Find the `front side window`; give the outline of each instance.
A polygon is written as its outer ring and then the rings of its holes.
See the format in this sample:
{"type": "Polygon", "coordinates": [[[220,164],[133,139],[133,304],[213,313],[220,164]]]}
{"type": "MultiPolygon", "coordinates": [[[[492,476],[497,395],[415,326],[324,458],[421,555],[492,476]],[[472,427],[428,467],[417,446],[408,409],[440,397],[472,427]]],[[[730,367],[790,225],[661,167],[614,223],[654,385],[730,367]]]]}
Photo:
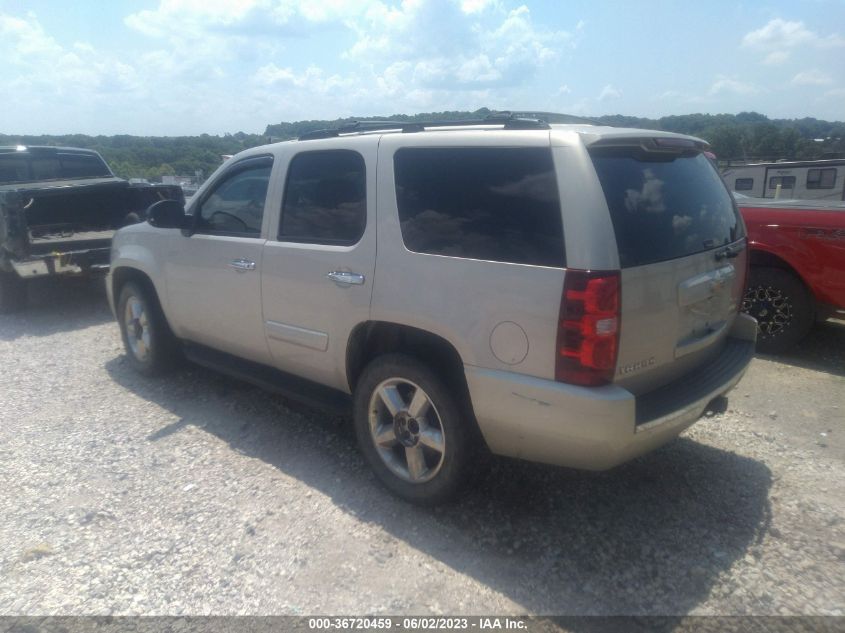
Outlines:
{"type": "Polygon", "coordinates": [[[551,151],[547,148],[503,148],[499,147],[427,148],[398,149],[394,157],[396,194],[402,235],[406,248],[415,252],[464,258],[555,267],[566,266],[560,202],[551,151]]]}
{"type": "Polygon", "coordinates": [[[745,191],[753,189],[754,182],[754,178],[736,178],[734,190],[737,191],[745,191]]]}
{"type": "Polygon", "coordinates": [[[807,175],[807,180],[806,185],[807,189],[832,189],[835,185],[837,169],[835,168],[826,168],[822,169],[809,169],[807,175]]]}
{"type": "Polygon", "coordinates": [[[289,166],[278,240],[308,243],[335,245],[353,245],[362,237],[366,224],[366,171],[363,157],[356,152],[348,150],[302,152],[293,158],[289,166]]]}
{"type": "Polygon", "coordinates": [[[793,189],[795,185],[796,178],[793,176],[774,176],[769,178],[769,182],[768,189],[776,189],[778,184],[780,184],[782,189],[793,189]]]}
{"type": "Polygon", "coordinates": [[[230,235],[239,235],[255,237],[260,236],[266,197],[272,165],[269,160],[263,160],[253,165],[239,169],[219,183],[204,200],[200,207],[197,220],[196,232],[230,235]]]}

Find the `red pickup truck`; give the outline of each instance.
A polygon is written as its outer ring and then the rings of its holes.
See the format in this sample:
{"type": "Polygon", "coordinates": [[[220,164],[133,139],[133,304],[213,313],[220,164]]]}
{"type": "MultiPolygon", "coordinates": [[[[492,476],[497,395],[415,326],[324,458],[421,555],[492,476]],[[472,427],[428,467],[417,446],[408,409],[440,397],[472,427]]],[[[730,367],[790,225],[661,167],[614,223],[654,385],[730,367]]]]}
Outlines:
{"type": "Polygon", "coordinates": [[[782,352],[799,342],[808,332],[815,321],[832,317],[845,318],[845,203],[813,200],[767,200],[737,195],[737,203],[747,226],[749,246],[751,250],[749,279],[742,309],[758,320],[758,349],[766,354],[782,352]]]}

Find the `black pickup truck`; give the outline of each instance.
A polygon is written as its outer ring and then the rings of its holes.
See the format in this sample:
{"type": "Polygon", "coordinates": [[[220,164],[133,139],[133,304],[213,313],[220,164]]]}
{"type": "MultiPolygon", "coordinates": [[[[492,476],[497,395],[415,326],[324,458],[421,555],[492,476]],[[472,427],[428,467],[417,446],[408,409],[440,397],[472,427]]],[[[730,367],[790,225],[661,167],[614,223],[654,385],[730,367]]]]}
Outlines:
{"type": "Polygon", "coordinates": [[[146,208],[156,201],[169,198],[185,202],[181,187],[168,185],[132,184],[115,176],[98,152],[78,148],[14,146],[0,148],[0,313],[22,309],[26,303],[28,279],[49,275],[88,275],[108,272],[111,238],[120,227],[145,220],[146,208]]]}

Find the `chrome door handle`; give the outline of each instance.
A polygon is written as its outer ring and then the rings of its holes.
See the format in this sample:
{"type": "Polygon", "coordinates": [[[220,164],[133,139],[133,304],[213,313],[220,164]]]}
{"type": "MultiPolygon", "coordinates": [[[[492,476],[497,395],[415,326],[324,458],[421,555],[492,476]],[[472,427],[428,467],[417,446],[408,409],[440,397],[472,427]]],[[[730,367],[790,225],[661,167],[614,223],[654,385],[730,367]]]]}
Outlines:
{"type": "Polygon", "coordinates": [[[326,277],[336,283],[348,285],[363,285],[365,281],[365,277],[360,274],[350,272],[336,271],[327,273],[326,277]]]}
{"type": "Polygon", "coordinates": [[[240,259],[232,260],[229,264],[229,266],[239,271],[243,271],[254,270],[256,267],[256,263],[252,261],[248,260],[244,258],[238,258],[240,259]]]}

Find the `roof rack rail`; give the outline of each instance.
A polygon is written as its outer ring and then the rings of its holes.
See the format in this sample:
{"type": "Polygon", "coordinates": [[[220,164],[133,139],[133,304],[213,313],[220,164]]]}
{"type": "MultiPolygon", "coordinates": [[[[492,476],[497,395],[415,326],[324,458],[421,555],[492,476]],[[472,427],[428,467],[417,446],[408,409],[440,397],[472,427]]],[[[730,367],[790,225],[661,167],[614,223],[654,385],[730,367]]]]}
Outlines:
{"type": "Polygon", "coordinates": [[[504,112],[495,112],[483,118],[477,119],[429,121],[355,121],[345,124],[333,129],[319,129],[301,135],[298,140],[303,141],[329,138],[352,134],[378,131],[399,130],[404,133],[410,133],[421,132],[428,128],[445,127],[463,127],[501,124],[503,129],[516,130],[537,130],[550,129],[549,123],[542,119],[523,117],[520,113],[504,112]]]}

